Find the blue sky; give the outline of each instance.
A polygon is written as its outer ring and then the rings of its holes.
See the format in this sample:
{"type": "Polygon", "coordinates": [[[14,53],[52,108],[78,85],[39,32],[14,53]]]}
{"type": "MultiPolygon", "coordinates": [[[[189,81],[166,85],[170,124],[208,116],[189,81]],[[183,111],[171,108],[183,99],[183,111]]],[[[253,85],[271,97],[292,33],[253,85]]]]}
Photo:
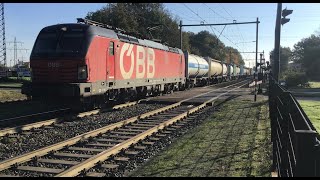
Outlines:
{"type": "MultiPolygon", "coordinates": [[[[76,18],[85,16],[88,12],[98,10],[106,4],[104,3],[10,3],[5,3],[6,42],[10,42],[16,37],[17,41],[24,42],[22,45],[18,44],[18,48],[25,48],[30,50],[26,51],[18,51],[18,59],[28,61],[36,36],[43,27],[54,24],[76,22],[76,18]]],[[[174,16],[176,16],[183,20],[183,24],[199,24],[202,20],[206,23],[227,23],[231,22],[235,19],[239,22],[255,21],[258,16],[260,21],[259,28],[259,52],[264,50],[266,59],[269,60],[269,52],[274,48],[274,32],[277,3],[165,3],[166,9],[174,16]]],[[[294,9],[293,14],[289,15],[291,21],[282,27],[281,42],[282,46],[293,48],[293,45],[301,39],[309,36],[316,31],[320,29],[320,3],[310,4],[312,3],[283,3],[283,8],[294,9]]],[[[220,38],[226,45],[234,47],[242,51],[250,52],[255,51],[255,36],[256,28],[255,24],[250,24],[246,25],[226,26],[220,38]]],[[[210,32],[219,35],[224,26],[213,26],[212,29],[209,27],[184,27],[184,31],[198,32],[202,30],[206,30],[210,32]]],[[[242,54],[247,66],[253,66],[255,54],[242,54]]],[[[13,50],[7,50],[7,63],[10,64],[10,60],[13,59],[13,50]]],[[[7,48],[13,48],[13,44],[7,44],[7,48]]]]}

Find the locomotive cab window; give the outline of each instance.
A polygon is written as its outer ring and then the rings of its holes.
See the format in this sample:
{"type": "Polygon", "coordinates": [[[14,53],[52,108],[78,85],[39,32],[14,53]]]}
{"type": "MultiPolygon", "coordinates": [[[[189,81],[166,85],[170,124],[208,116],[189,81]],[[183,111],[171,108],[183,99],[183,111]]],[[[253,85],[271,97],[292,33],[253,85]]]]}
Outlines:
{"type": "Polygon", "coordinates": [[[114,42],[111,41],[109,44],[109,55],[114,55],[114,42]]]}
{"type": "Polygon", "coordinates": [[[40,32],[35,44],[32,54],[32,56],[45,57],[54,57],[77,56],[81,56],[83,53],[83,48],[85,36],[85,30],[81,29],[61,28],[61,30],[58,30],[54,29],[40,32]]]}

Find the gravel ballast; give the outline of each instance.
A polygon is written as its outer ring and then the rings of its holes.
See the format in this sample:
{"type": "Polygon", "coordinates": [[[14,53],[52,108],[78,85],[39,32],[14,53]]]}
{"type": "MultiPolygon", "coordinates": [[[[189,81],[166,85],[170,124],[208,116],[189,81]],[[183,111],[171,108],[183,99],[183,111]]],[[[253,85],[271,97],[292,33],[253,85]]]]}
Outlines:
{"type": "Polygon", "coordinates": [[[158,109],[166,105],[152,104],[139,104],[137,105],[109,112],[100,113],[96,115],[87,116],[82,118],[79,118],[69,122],[65,122],[58,125],[51,129],[44,128],[40,128],[39,130],[28,135],[18,134],[13,137],[4,136],[0,138],[0,161],[10,158],[39,149],[43,147],[57,143],[76,136],[102,127],[107,125],[121,121],[126,119],[158,109]]]}

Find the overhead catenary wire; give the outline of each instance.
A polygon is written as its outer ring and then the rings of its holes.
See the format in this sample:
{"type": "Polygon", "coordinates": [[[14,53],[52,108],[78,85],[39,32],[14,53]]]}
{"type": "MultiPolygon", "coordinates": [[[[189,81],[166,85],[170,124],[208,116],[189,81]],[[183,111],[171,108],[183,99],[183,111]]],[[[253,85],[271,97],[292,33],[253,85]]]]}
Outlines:
{"type": "MultiPolygon", "coordinates": [[[[186,7],[192,12],[196,15],[201,19],[203,20],[203,22],[209,23],[204,19],[197,13],[196,13],[190,8],[183,3],[182,4],[186,7]]],[[[230,42],[235,46],[239,48],[240,49],[242,49],[231,40],[229,38],[222,34],[222,36],[230,42]]],[[[216,29],[216,28],[212,28],[215,29],[217,32],[222,33],[216,29]]],[[[217,35],[213,32],[215,36],[217,35]]]]}
{"type": "MultiPolygon", "coordinates": [[[[201,19],[204,21],[202,22],[208,22],[200,16],[199,17],[198,13],[194,12],[193,10],[183,3],[182,2],[183,5],[196,15],[201,19]]],[[[214,35],[217,37],[216,33],[214,32],[211,26],[210,27],[214,35]]],[[[219,32],[218,29],[217,31],[219,32]]],[[[215,28],[214,27],[214,29],[215,29],[215,28]]]]}
{"type": "MultiPolygon", "coordinates": [[[[222,8],[231,18],[235,20],[235,18],[230,14],[232,13],[229,13],[219,2],[220,7],[222,7],[222,8]]],[[[243,43],[245,41],[240,30],[238,25],[236,25],[237,29],[243,43]]],[[[246,51],[247,51],[247,47],[243,45],[243,46],[245,50],[246,51]]],[[[246,59],[248,59],[249,54],[246,54],[246,59]]],[[[234,34],[233,30],[232,31],[234,34]]]]}
{"type": "Polygon", "coordinates": [[[226,20],[232,20],[230,19],[226,18],[223,16],[222,16],[209,7],[206,3],[202,3],[207,7],[215,14],[216,14],[222,18],[226,20]]]}

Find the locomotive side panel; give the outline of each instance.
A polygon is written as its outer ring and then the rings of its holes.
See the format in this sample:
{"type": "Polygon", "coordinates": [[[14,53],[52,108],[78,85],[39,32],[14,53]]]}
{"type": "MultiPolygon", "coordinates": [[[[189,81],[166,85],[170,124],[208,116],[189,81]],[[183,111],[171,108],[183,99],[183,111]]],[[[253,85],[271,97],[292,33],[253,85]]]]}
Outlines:
{"type": "Polygon", "coordinates": [[[116,86],[121,88],[122,87],[138,86],[154,84],[161,84],[173,82],[180,82],[184,80],[185,74],[185,66],[184,59],[182,54],[175,53],[153,48],[121,42],[120,41],[118,50],[116,54],[115,61],[115,74],[116,86]]]}
{"type": "Polygon", "coordinates": [[[88,82],[91,82],[102,81],[106,80],[106,75],[107,69],[106,71],[107,65],[107,61],[106,57],[108,46],[109,39],[97,36],[92,40],[92,41],[87,54],[86,57],[86,61],[88,73],[88,82]]]}

